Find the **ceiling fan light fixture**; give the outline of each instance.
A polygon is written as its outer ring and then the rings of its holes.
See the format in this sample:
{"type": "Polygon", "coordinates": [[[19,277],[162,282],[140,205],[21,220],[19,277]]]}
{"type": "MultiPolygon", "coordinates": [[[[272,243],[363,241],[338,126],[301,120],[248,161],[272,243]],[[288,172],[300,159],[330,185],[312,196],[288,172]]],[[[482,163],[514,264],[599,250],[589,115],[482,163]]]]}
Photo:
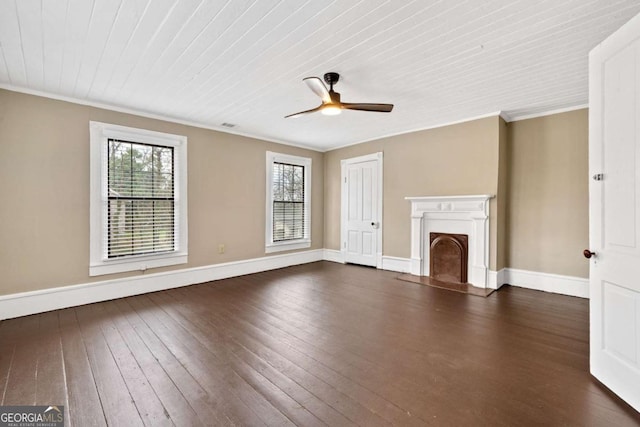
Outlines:
{"type": "Polygon", "coordinates": [[[338,115],[342,112],[342,108],[340,106],[333,104],[327,104],[322,107],[322,108],[320,112],[324,115],[331,116],[338,115]]]}
{"type": "Polygon", "coordinates": [[[319,77],[309,77],[302,79],[312,91],[316,95],[321,98],[322,102],[318,107],[285,116],[285,118],[293,118],[312,113],[319,112],[327,116],[340,115],[343,109],[370,112],[392,112],[393,104],[354,103],[342,103],[340,93],[334,91],[333,87],[339,80],[339,74],[334,72],[324,74],[324,80],[329,86],[329,90],[319,77]]]}

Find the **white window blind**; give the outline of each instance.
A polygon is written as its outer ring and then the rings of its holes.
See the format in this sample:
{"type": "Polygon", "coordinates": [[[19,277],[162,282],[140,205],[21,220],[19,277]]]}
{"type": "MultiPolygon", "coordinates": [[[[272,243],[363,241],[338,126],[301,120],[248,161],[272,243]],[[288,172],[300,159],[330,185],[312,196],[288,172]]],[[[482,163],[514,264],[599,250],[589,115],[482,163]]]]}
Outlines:
{"type": "Polygon", "coordinates": [[[311,244],[311,176],[312,159],[298,156],[271,152],[266,152],[266,217],[265,240],[265,252],[269,253],[281,251],[309,248],[311,244]]]}
{"type": "Polygon", "coordinates": [[[109,139],[108,144],[107,216],[106,231],[107,236],[106,257],[110,259],[119,257],[160,253],[175,250],[174,151],[173,147],[161,146],[109,139]]]}
{"type": "Polygon", "coordinates": [[[305,206],[305,197],[304,166],[274,162],[273,167],[273,242],[301,239],[306,235],[305,206]]]}

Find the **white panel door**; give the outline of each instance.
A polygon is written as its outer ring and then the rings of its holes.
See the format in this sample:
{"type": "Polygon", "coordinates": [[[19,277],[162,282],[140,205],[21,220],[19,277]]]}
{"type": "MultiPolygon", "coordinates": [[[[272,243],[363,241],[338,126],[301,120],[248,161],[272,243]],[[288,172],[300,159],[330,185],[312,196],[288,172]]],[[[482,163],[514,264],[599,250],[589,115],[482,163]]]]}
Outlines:
{"type": "Polygon", "coordinates": [[[378,259],[380,227],[379,198],[379,165],[380,159],[376,158],[368,160],[370,156],[346,160],[343,165],[343,220],[343,249],[345,256],[345,262],[371,266],[377,266],[378,259]]]}
{"type": "Polygon", "coordinates": [[[640,410],[640,14],[590,52],[590,130],[589,134],[590,182],[590,248],[584,254],[590,258],[590,362],[592,374],[637,410],[640,410]]]}

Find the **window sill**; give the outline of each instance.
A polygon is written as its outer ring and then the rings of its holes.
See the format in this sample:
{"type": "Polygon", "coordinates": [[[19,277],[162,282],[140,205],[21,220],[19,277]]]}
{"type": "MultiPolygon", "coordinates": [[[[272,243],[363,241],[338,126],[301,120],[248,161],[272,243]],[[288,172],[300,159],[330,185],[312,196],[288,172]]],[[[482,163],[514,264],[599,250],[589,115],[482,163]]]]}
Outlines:
{"type": "Polygon", "coordinates": [[[147,269],[188,263],[188,255],[185,253],[173,253],[168,255],[136,257],[120,260],[112,260],[94,264],[89,266],[89,276],[95,276],[132,271],[146,271],[147,269]]]}
{"type": "Polygon", "coordinates": [[[265,249],[265,253],[272,253],[293,250],[309,248],[311,245],[311,240],[297,240],[295,241],[274,243],[266,245],[265,249]]]}

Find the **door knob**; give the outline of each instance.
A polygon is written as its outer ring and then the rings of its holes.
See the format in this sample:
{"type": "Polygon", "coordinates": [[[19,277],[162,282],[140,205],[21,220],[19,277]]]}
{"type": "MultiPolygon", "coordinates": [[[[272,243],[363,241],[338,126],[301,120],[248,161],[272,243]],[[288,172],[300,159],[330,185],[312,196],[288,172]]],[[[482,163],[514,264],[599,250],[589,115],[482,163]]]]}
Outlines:
{"type": "Polygon", "coordinates": [[[371,226],[375,228],[376,230],[378,227],[378,222],[371,222],[371,226]]]}
{"type": "Polygon", "coordinates": [[[583,252],[584,257],[588,259],[592,258],[591,257],[596,255],[596,253],[589,250],[590,249],[585,249],[583,252]]]}

